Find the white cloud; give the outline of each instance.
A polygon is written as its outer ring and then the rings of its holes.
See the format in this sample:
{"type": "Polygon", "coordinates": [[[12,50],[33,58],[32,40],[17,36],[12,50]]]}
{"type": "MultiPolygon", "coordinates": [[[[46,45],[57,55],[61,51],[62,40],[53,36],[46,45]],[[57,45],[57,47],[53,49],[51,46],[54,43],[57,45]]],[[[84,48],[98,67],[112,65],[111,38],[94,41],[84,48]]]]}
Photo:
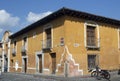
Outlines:
{"type": "Polygon", "coordinates": [[[9,30],[14,31],[14,30],[18,25],[19,27],[19,19],[20,21],[19,17],[12,16],[12,15],[5,10],[0,10],[0,39],[2,36],[4,31],[9,30]]]}
{"type": "Polygon", "coordinates": [[[11,27],[13,27],[17,25],[18,25],[19,19],[18,17],[14,17],[9,13],[4,10],[0,10],[0,27],[6,27],[4,28],[8,27],[6,28],[11,27]]]}
{"type": "Polygon", "coordinates": [[[31,12],[29,12],[29,13],[26,19],[27,19],[27,21],[31,23],[43,18],[44,17],[52,13],[53,12],[47,11],[49,12],[46,12],[38,14],[31,12]]]}

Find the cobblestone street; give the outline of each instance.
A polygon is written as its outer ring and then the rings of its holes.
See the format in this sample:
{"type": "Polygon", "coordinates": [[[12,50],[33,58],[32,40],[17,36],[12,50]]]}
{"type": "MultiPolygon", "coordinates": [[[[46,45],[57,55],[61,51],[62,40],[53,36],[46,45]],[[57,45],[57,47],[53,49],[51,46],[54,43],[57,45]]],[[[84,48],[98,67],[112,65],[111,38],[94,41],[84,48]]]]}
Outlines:
{"type": "MultiPolygon", "coordinates": [[[[21,74],[17,73],[2,73],[2,75],[0,77],[0,81],[108,81],[104,79],[98,80],[97,80],[94,78],[88,76],[76,77],[71,77],[67,78],[63,77],[51,76],[35,75],[23,74],[19,73],[21,74]]],[[[111,75],[111,80],[109,81],[120,81],[120,75],[114,74],[111,75]]]]}

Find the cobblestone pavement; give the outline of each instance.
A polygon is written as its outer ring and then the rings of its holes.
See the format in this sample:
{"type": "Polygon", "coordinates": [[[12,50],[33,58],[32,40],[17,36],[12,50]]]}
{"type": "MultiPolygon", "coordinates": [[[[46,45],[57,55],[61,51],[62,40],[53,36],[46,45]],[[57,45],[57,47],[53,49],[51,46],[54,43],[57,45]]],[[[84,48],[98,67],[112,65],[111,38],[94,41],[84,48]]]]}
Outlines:
{"type": "MultiPolygon", "coordinates": [[[[67,77],[69,78],[62,77],[58,76],[60,77],[56,76],[51,76],[37,75],[24,74],[20,73],[2,73],[2,75],[0,75],[0,81],[107,81],[109,80],[104,79],[98,80],[92,77],[88,76],[74,77],[67,77]]],[[[117,75],[117,73],[113,73],[112,75],[111,73],[111,80],[110,81],[120,81],[120,75],[117,75]]]]}

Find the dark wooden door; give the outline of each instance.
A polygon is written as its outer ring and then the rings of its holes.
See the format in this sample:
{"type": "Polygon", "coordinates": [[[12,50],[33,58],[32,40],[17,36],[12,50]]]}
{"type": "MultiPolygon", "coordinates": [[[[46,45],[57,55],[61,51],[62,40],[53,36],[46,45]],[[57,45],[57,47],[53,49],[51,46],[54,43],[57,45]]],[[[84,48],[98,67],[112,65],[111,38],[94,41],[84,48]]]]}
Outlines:
{"type": "Polygon", "coordinates": [[[52,61],[52,74],[55,74],[56,70],[56,53],[51,53],[52,61]]]}
{"type": "Polygon", "coordinates": [[[24,58],[24,71],[26,74],[27,70],[27,58],[24,58]]]}
{"type": "Polygon", "coordinates": [[[38,55],[39,61],[39,73],[42,73],[42,55],[38,55]]]}

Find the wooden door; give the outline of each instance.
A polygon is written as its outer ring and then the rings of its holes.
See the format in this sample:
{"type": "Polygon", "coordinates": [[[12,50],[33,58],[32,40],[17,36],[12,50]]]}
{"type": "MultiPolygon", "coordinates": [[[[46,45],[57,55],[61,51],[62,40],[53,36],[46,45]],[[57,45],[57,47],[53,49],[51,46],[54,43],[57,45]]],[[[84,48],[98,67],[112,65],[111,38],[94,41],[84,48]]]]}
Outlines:
{"type": "Polygon", "coordinates": [[[56,70],[56,53],[51,53],[52,63],[52,74],[55,74],[56,70]]]}
{"type": "Polygon", "coordinates": [[[38,55],[39,61],[39,73],[42,73],[42,55],[38,55]]]}
{"type": "Polygon", "coordinates": [[[27,58],[24,58],[24,71],[26,74],[27,70],[27,58]]]}

